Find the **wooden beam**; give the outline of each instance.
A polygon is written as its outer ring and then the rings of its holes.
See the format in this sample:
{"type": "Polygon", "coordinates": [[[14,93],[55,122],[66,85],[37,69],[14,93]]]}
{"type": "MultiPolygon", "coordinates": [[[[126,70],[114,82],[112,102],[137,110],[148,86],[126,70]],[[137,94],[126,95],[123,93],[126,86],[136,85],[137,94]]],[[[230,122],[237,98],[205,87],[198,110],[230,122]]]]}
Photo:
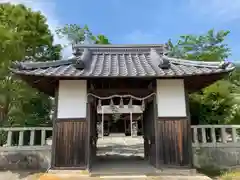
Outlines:
{"type": "MultiPolygon", "coordinates": [[[[99,88],[106,89],[119,89],[136,88],[142,88],[147,89],[149,85],[149,84],[153,83],[153,86],[155,81],[154,80],[150,80],[138,79],[124,78],[126,79],[101,79],[89,80],[89,85],[92,84],[95,90],[96,89],[101,89],[99,88]]],[[[151,88],[151,85],[150,86],[151,88]]],[[[90,86],[89,87],[90,89],[90,86]]]]}
{"type": "Polygon", "coordinates": [[[105,97],[113,95],[131,95],[139,97],[144,97],[154,92],[152,91],[154,90],[145,89],[141,88],[143,89],[99,89],[89,90],[89,93],[92,93],[98,96],[105,97]]]}

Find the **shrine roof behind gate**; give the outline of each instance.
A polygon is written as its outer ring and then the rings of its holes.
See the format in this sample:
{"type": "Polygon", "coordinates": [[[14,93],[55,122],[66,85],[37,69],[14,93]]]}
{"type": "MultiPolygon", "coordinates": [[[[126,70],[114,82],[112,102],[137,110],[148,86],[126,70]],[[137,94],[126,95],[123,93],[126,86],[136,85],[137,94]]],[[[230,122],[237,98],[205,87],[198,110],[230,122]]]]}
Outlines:
{"type": "Polygon", "coordinates": [[[68,59],[45,62],[20,62],[14,63],[11,70],[16,74],[20,75],[35,76],[43,76],[65,78],[73,77],[77,78],[112,77],[128,77],[132,78],[137,77],[152,77],[156,78],[167,77],[180,77],[200,75],[216,74],[228,72],[232,71],[234,68],[231,63],[221,62],[213,62],[193,61],[174,58],[167,56],[166,45],[76,45],[74,48],[74,56],[68,59]]]}

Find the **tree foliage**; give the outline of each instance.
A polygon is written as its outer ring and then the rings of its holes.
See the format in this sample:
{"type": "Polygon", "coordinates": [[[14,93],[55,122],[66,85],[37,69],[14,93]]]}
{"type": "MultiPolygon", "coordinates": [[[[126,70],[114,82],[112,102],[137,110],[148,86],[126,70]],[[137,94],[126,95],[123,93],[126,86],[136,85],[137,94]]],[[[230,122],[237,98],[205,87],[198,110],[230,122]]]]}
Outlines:
{"type": "Polygon", "coordinates": [[[12,73],[9,71],[9,67],[13,61],[32,60],[31,61],[60,59],[61,45],[53,45],[53,37],[46,22],[46,18],[39,12],[34,12],[30,9],[22,5],[14,5],[9,3],[5,3],[0,5],[0,54],[1,58],[0,65],[0,75],[1,79],[0,84],[0,121],[1,125],[36,125],[44,123],[49,119],[49,113],[51,104],[48,96],[38,92],[30,87],[20,80],[13,77],[12,73]]]}
{"type": "Polygon", "coordinates": [[[170,39],[168,43],[171,50],[170,55],[176,57],[187,59],[192,59],[202,61],[222,61],[229,57],[230,53],[230,49],[228,47],[224,42],[225,39],[230,32],[228,31],[220,31],[216,32],[212,29],[205,33],[207,34],[197,36],[195,35],[185,35],[181,36],[176,45],[173,44],[171,40],[170,39]]]}
{"type": "MultiPolygon", "coordinates": [[[[230,123],[234,121],[236,124],[235,116],[232,108],[236,105],[236,101],[234,101],[233,94],[239,87],[239,73],[234,72],[230,77],[219,81],[208,87],[196,93],[190,95],[190,109],[192,124],[219,124],[230,123]]],[[[229,33],[229,31],[220,31],[216,32],[213,30],[209,30],[206,34],[198,36],[192,35],[187,35],[181,36],[179,41],[174,45],[171,40],[169,40],[170,54],[172,56],[191,60],[208,61],[223,61],[228,58],[230,54],[230,50],[224,42],[225,39],[229,33]]]]}
{"type": "Polygon", "coordinates": [[[36,52],[41,51],[42,46],[52,46],[53,37],[50,32],[50,31],[46,22],[46,18],[39,12],[33,12],[31,9],[27,8],[23,5],[14,5],[5,3],[0,5],[0,21],[2,28],[6,29],[6,34],[7,38],[2,45],[12,45],[16,47],[21,48],[19,52],[20,58],[24,56],[35,56],[36,52]],[[14,37],[12,43],[8,44],[8,40],[14,37]]]}
{"type": "Polygon", "coordinates": [[[93,33],[92,33],[87,25],[84,25],[82,28],[80,25],[74,24],[68,24],[63,27],[56,30],[56,32],[60,38],[66,37],[72,44],[86,43],[88,41],[87,43],[95,44],[110,44],[110,43],[107,37],[101,34],[97,35],[93,35],[93,33]]]}

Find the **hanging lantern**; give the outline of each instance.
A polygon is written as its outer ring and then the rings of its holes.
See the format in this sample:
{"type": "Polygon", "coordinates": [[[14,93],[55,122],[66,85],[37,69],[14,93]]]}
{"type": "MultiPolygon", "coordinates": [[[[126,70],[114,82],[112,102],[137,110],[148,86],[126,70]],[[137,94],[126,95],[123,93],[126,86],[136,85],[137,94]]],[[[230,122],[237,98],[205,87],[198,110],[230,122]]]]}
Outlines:
{"type": "Polygon", "coordinates": [[[124,108],[123,98],[121,96],[120,102],[119,108],[120,106],[120,108],[124,108]]]}
{"type": "Polygon", "coordinates": [[[128,104],[128,108],[133,108],[132,99],[131,97],[128,104]]]}
{"type": "Polygon", "coordinates": [[[98,101],[98,102],[97,108],[100,112],[102,108],[101,100],[100,98],[98,101]]]}
{"type": "Polygon", "coordinates": [[[143,112],[145,109],[145,104],[144,100],[142,100],[142,103],[141,108],[143,112]]]}

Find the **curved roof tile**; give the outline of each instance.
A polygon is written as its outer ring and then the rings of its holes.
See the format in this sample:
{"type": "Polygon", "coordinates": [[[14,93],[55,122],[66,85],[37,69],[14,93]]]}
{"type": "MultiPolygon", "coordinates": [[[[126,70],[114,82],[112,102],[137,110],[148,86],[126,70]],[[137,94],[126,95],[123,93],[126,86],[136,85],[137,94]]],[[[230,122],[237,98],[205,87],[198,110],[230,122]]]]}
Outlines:
{"type": "Polygon", "coordinates": [[[19,62],[14,64],[11,70],[17,74],[44,76],[71,77],[122,77],[178,77],[196,75],[217,73],[233,71],[234,67],[231,63],[219,62],[211,62],[193,61],[174,58],[166,56],[164,50],[165,45],[92,45],[90,46],[75,46],[76,50],[76,56],[66,60],[59,60],[47,62],[19,62]],[[77,61],[84,59],[85,66],[83,69],[78,69],[75,65],[77,61]],[[84,49],[91,53],[87,55],[88,59],[83,57],[84,49]],[[168,62],[169,66],[168,68],[159,65],[164,62],[168,62]]]}

